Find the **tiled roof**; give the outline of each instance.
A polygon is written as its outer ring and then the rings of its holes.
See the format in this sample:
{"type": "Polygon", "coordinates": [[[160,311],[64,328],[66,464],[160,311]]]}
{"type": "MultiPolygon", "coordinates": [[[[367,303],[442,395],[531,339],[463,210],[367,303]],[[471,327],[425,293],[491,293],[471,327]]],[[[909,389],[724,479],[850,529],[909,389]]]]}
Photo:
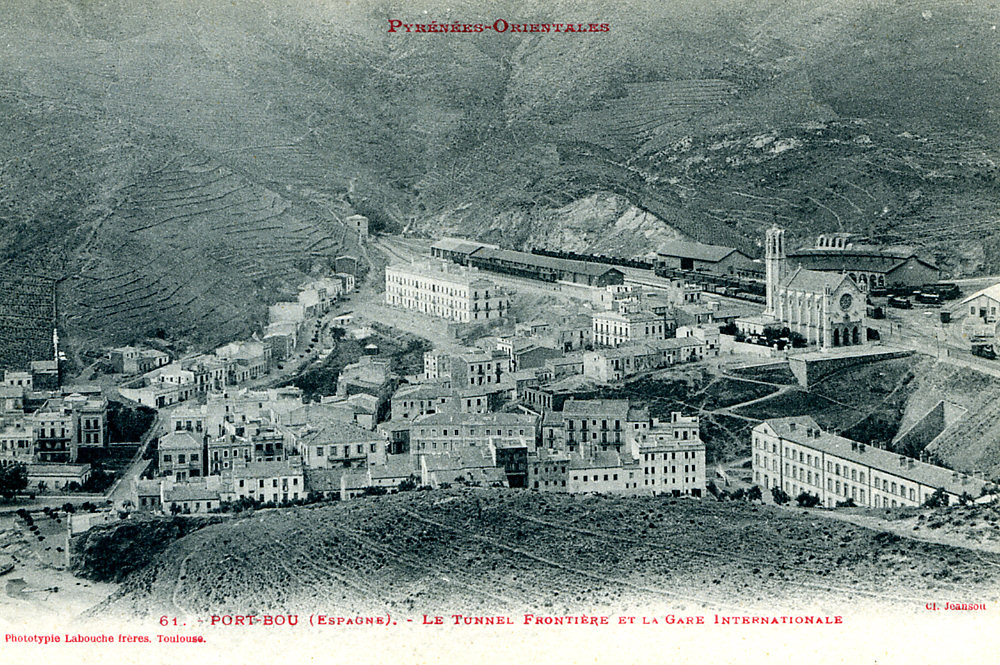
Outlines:
{"type": "Polygon", "coordinates": [[[512,250],[484,248],[475,253],[475,257],[517,263],[549,269],[557,271],[575,273],[593,276],[601,276],[611,271],[622,272],[613,266],[605,264],[550,257],[512,250]]]}
{"type": "Polygon", "coordinates": [[[893,246],[853,245],[843,249],[833,248],[802,248],[789,253],[788,257],[794,259],[807,259],[835,261],[847,270],[867,270],[888,272],[911,258],[916,260],[931,268],[938,268],[933,262],[919,255],[916,248],[909,246],[893,246]]]}
{"type": "Polygon", "coordinates": [[[303,471],[301,466],[294,465],[286,461],[267,461],[263,462],[251,462],[243,466],[234,467],[232,473],[235,478],[267,478],[302,475],[303,471]]]}
{"type": "Polygon", "coordinates": [[[491,413],[474,413],[446,412],[426,415],[416,418],[414,422],[417,425],[465,424],[502,426],[503,425],[530,425],[534,423],[536,416],[520,413],[497,412],[491,413]]]}
{"type": "MultiPolygon", "coordinates": [[[[366,429],[352,421],[345,420],[338,416],[330,413],[319,415],[306,412],[304,421],[296,417],[298,424],[305,423],[299,431],[300,442],[305,445],[320,445],[377,441],[382,438],[378,433],[366,429]]],[[[306,410],[312,407],[321,407],[325,405],[310,405],[302,410],[306,410]]],[[[294,415],[299,416],[301,410],[297,410],[294,415]]]]}
{"type": "Polygon", "coordinates": [[[957,495],[967,492],[973,496],[978,496],[985,481],[959,474],[949,469],[929,464],[888,451],[870,446],[861,446],[852,440],[823,431],[811,416],[798,416],[766,420],[762,423],[768,426],[781,438],[860,464],[865,465],[884,473],[934,488],[944,488],[947,492],[957,495]],[[807,436],[809,430],[821,432],[818,438],[807,436]]]}
{"type": "Polygon", "coordinates": [[[442,238],[431,245],[431,249],[439,249],[445,251],[469,254],[479,248],[492,246],[487,244],[461,238],[442,238]]]}
{"type": "Polygon", "coordinates": [[[563,414],[585,414],[613,412],[617,414],[621,414],[623,418],[627,415],[629,404],[629,400],[599,399],[593,399],[581,400],[570,399],[563,402],[563,414]]]}
{"type": "Polygon", "coordinates": [[[416,473],[417,471],[414,464],[414,459],[408,454],[401,455],[389,455],[386,459],[386,464],[382,465],[370,465],[369,470],[372,477],[381,479],[407,477],[416,473]]]}
{"type": "Polygon", "coordinates": [[[169,487],[163,488],[163,496],[165,501],[207,501],[211,500],[220,501],[220,492],[218,488],[210,488],[204,483],[192,482],[194,483],[179,483],[169,487]]]}
{"type": "Polygon", "coordinates": [[[820,271],[798,268],[782,281],[782,286],[786,288],[809,292],[822,293],[828,288],[832,290],[837,288],[845,279],[849,279],[846,275],[820,271]]]}
{"type": "Polygon", "coordinates": [[[201,449],[201,442],[190,433],[186,431],[175,432],[171,432],[160,439],[158,446],[160,451],[175,450],[185,450],[193,448],[197,449],[201,449]]]}
{"type": "Polygon", "coordinates": [[[960,304],[964,304],[981,296],[985,296],[994,300],[1000,302],[1000,283],[998,283],[983,289],[973,294],[962,300],[960,304]]]}
{"type": "Polygon", "coordinates": [[[717,262],[738,251],[735,248],[697,243],[678,241],[661,242],[656,253],[660,256],[691,258],[697,260],[711,262],[717,262]]]}
{"type": "Polygon", "coordinates": [[[356,489],[366,487],[368,483],[367,471],[362,469],[331,469],[305,468],[304,473],[304,480],[305,488],[310,491],[339,491],[341,487],[341,478],[345,476],[347,489],[356,489]]]}

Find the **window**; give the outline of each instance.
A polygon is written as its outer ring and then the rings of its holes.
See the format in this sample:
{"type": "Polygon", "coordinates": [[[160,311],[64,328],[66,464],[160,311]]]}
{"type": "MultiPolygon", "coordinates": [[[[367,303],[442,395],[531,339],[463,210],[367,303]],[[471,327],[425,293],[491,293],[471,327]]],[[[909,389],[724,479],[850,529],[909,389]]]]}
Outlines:
{"type": "Polygon", "coordinates": [[[172,456],[169,454],[163,454],[163,459],[165,463],[170,463],[172,460],[172,456]]]}

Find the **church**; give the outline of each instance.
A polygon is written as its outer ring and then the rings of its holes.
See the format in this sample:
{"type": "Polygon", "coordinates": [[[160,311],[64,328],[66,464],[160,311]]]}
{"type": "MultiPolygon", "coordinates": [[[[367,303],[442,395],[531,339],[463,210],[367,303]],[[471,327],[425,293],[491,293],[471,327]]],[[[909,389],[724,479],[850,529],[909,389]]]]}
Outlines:
{"type": "Polygon", "coordinates": [[[747,334],[761,334],[765,328],[787,328],[804,336],[808,343],[825,348],[859,345],[867,343],[866,310],[866,297],[857,284],[848,275],[800,268],[790,269],[786,255],[783,229],[772,227],[765,234],[766,308],[761,316],[737,319],[737,327],[747,334]]]}

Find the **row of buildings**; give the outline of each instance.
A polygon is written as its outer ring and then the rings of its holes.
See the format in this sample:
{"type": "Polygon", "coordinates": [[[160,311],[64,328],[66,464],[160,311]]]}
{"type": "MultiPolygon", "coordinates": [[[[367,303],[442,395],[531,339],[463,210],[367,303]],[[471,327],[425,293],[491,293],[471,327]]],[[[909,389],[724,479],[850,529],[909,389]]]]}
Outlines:
{"type": "Polygon", "coordinates": [[[109,446],[109,404],[98,388],[80,387],[64,390],[36,390],[32,383],[25,383],[23,373],[7,371],[5,375],[4,385],[0,386],[0,466],[23,463],[28,468],[29,486],[36,486],[40,480],[53,489],[74,482],[81,484],[90,476],[90,465],[83,462],[109,446]]]}
{"type": "Polygon", "coordinates": [[[810,415],[766,420],[753,428],[751,442],[753,481],[764,488],[779,487],[793,498],[804,492],[819,497],[824,506],[832,507],[839,503],[851,502],[861,507],[884,508],[922,505],[935,493],[942,490],[951,503],[957,503],[964,495],[976,499],[982,494],[987,482],[978,478],[848,439],[824,430],[810,415]]]}
{"type": "MultiPolygon", "coordinates": [[[[269,308],[269,323],[262,337],[255,335],[248,340],[230,342],[217,348],[211,353],[201,353],[174,360],[161,351],[123,347],[109,351],[109,359],[115,370],[125,374],[144,372],[138,377],[118,389],[122,396],[149,407],[159,409],[190,400],[214,392],[219,392],[263,377],[297,348],[309,325],[328,311],[342,295],[349,293],[356,287],[352,273],[336,273],[333,277],[315,280],[304,284],[299,289],[297,301],[279,302],[269,308]]],[[[344,263],[344,268],[354,269],[352,257],[341,257],[336,260],[344,263]]]]}
{"type": "Polygon", "coordinates": [[[597,288],[624,283],[624,272],[616,267],[605,264],[539,255],[526,252],[502,249],[493,245],[465,239],[445,238],[432,244],[430,250],[432,257],[489,272],[554,283],[559,282],[597,288]]]}
{"type": "MultiPolygon", "coordinates": [[[[915,287],[937,282],[942,274],[939,267],[915,247],[896,245],[885,246],[868,243],[851,233],[819,234],[813,244],[788,252],[790,267],[815,271],[846,275],[864,291],[904,286],[915,287]]],[[[657,255],[657,265],[668,269],[758,279],[764,276],[765,268],[761,261],[736,248],[692,242],[672,241],[659,244],[657,255]]]]}

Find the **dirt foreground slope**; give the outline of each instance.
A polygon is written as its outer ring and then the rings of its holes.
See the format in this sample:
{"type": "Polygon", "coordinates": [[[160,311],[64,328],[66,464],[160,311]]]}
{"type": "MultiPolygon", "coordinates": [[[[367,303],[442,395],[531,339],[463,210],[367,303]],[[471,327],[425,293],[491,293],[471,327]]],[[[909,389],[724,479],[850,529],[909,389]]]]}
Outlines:
{"type": "Polygon", "coordinates": [[[457,489],[431,492],[415,492],[330,505],[263,512],[204,528],[172,543],[147,566],[127,577],[118,592],[93,612],[105,616],[297,612],[360,613],[538,613],[623,612],[664,608],[675,611],[808,612],[835,613],[889,605],[895,610],[920,612],[928,601],[995,602],[1000,576],[1000,555],[917,541],[801,512],[765,506],[680,499],[549,496],[513,490],[457,489]]]}

